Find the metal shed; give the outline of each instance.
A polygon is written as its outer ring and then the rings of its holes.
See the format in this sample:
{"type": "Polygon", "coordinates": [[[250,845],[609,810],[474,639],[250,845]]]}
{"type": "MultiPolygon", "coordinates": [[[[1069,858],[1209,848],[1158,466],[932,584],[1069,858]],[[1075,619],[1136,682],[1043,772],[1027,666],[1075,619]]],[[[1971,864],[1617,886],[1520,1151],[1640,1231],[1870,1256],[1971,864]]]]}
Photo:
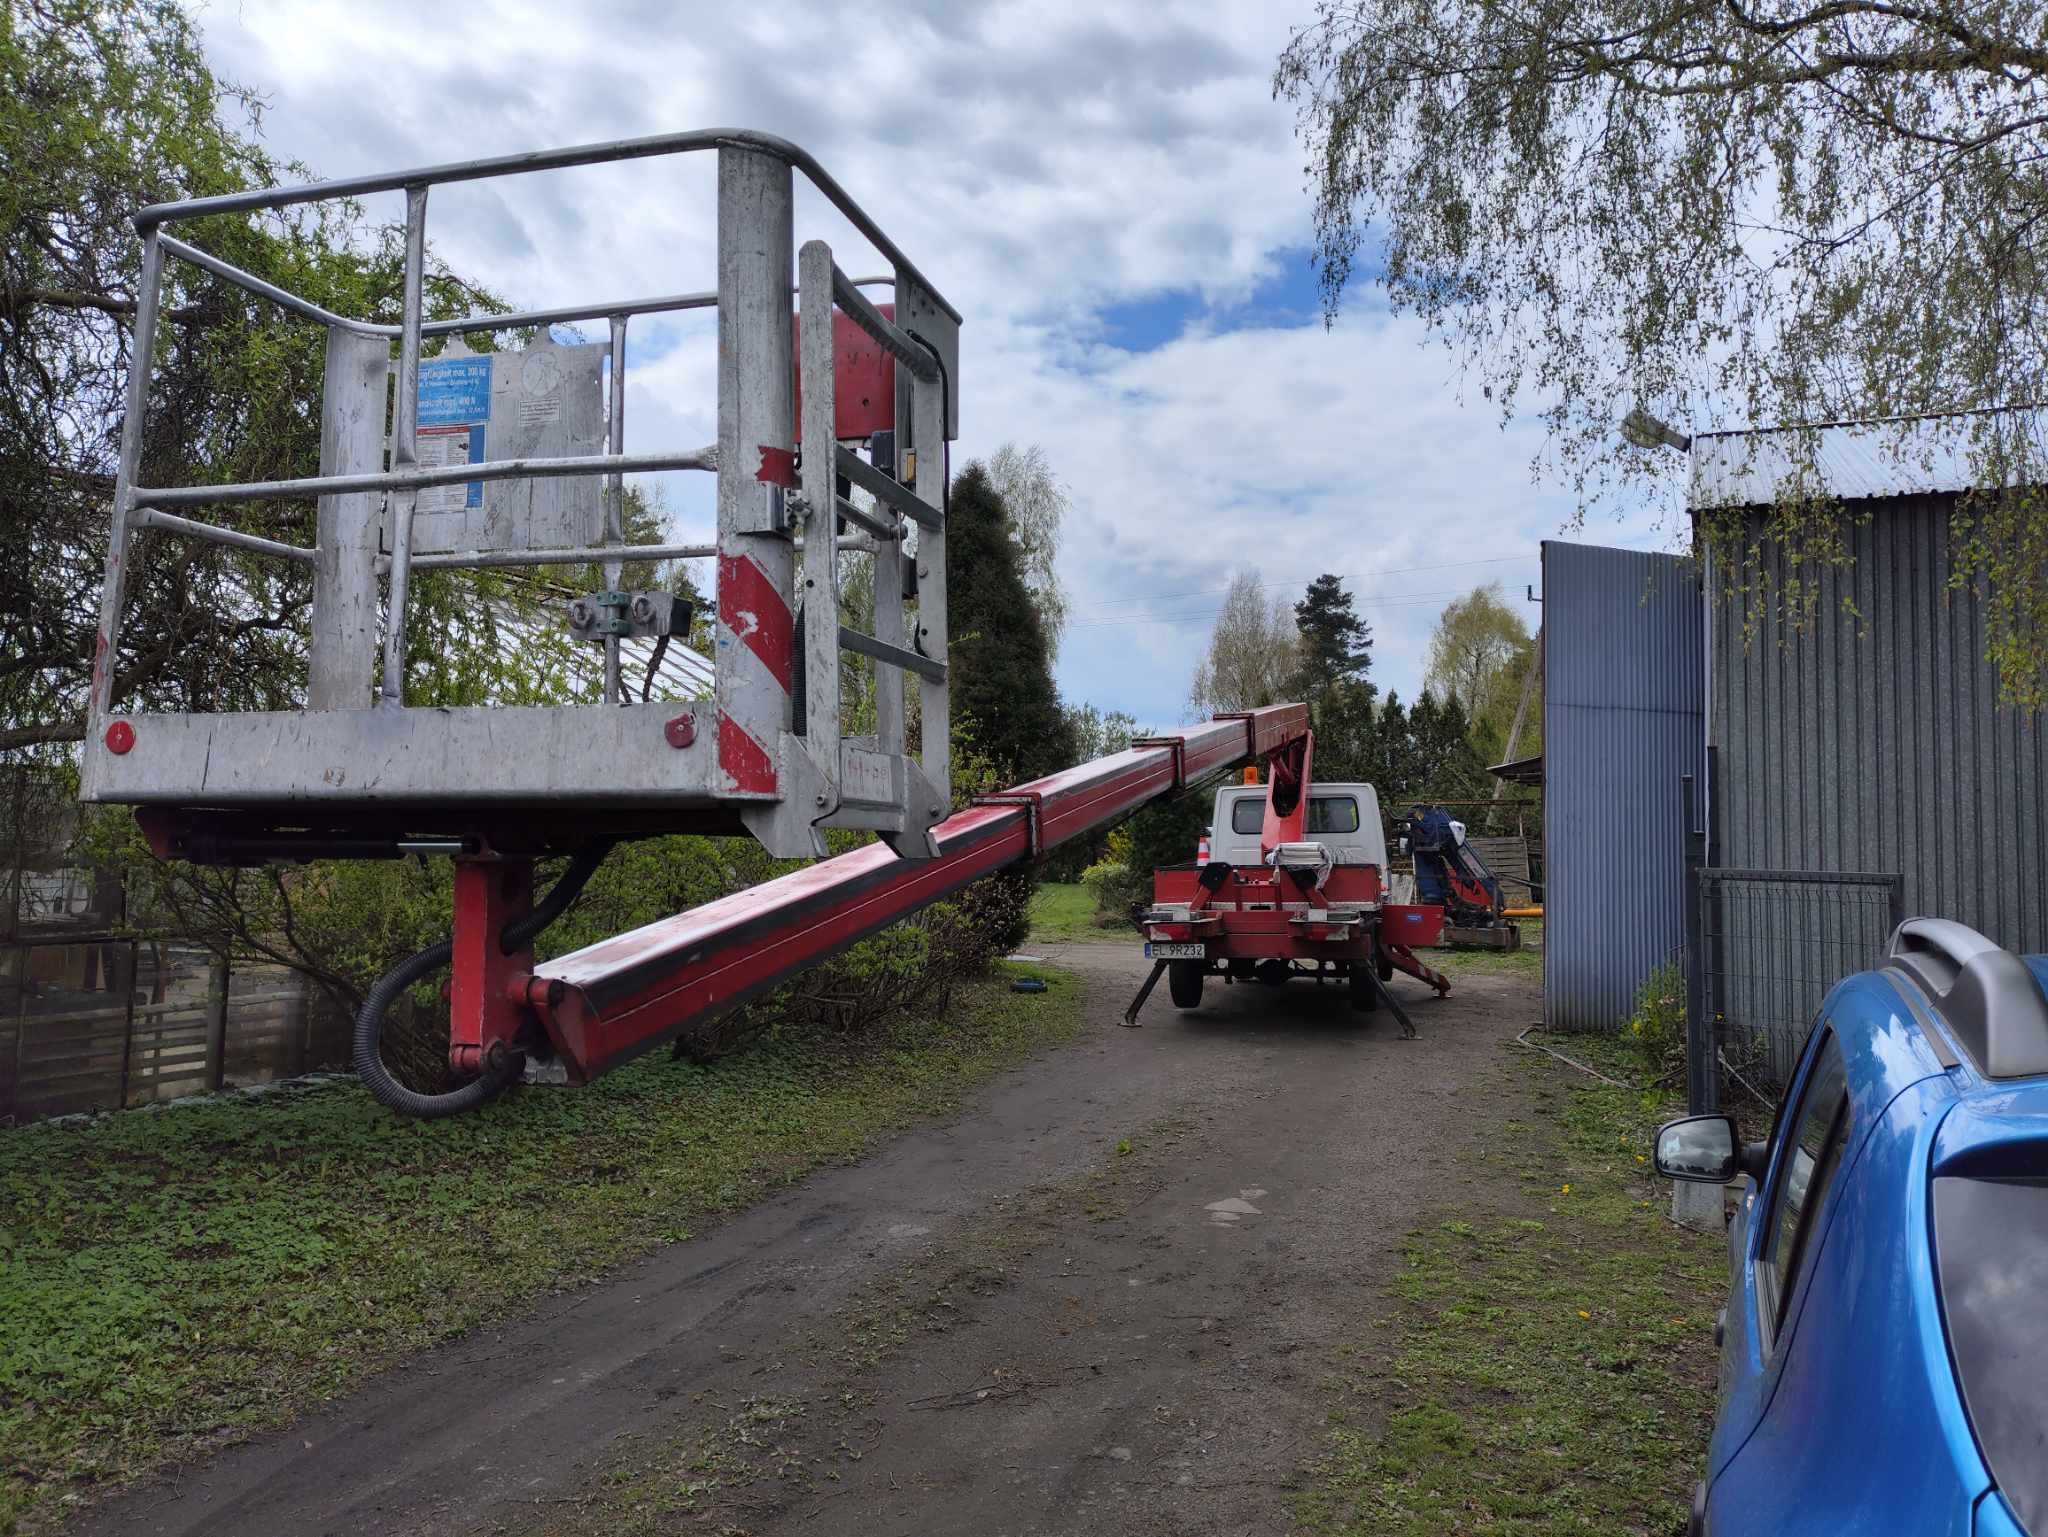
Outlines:
{"type": "Polygon", "coordinates": [[[1614,1030],[1628,1017],[1638,985],[1658,962],[1680,957],[1685,943],[1683,777],[1703,783],[1704,702],[1703,613],[1697,570],[1680,556],[1545,541],[1542,547],[1544,583],[1544,812],[1545,850],[1544,1023],[1554,1029],[1614,1030]]]}
{"type": "MultiPolygon", "coordinates": [[[[1714,781],[1709,802],[1715,866],[1707,886],[1708,965],[1722,1037],[1770,1037],[1774,1067],[1783,1069],[1827,987],[1843,973],[1869,965],[1898,913],[1952,917],[2019,951],[2048,951],[2048,722],[1998,701],[1998,673],[1986,656],[1985,606],[1969,585],[1951,586],[1951,522],[1970,483],[1967,417],[1702,436],[1691,444],[1691,509],[1735,511],[1744,540],[1765,550],[1762,589],[1708,602],[1707,686],[1714,781]],[[1818,587],[1810,622],[1796,625],[1778,606],[1790,571],[1768,534],[1768,504],[1795,474],[1804,489],[1839,498],[1849,519],[1846,563],[1797,573],[1818,587]]],[[[1709,595],[1722,589],[1711,555],[1704,570],[1709,595]]]]}

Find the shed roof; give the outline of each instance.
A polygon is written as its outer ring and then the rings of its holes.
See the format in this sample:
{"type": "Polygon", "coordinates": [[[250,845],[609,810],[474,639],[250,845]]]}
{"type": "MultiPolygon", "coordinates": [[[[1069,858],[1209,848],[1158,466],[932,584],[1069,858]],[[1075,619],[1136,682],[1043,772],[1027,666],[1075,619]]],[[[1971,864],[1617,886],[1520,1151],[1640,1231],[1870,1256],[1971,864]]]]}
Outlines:
{"type": "Polygon", "coordinates": [[[1487,770],[1490,774],[1509,783],[1531,786],[1542,786],[1544,758],[1538,754],[1492,766],[1487,770]]]}
{"type": "Polygon", "coordinates": [[[1699,434],[1691,442],[1688,505],[1691,510],[1770,504],[1788,491],[1825,495],[1845,500],[1969,490],[1979,482],[1972,469],[1976,449],[2003,431],[2025,433],[2038,453],[2048,458],[2048,413],[2039,408],[1898,418],[1699,434]]]}

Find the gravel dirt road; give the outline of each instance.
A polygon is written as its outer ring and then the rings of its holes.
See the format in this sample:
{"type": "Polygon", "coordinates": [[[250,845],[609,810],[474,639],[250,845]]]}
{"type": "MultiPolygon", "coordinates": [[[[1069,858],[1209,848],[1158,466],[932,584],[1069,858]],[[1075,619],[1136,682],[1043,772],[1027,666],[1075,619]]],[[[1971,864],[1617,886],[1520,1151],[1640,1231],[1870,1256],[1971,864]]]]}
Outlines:
{"type": "Polygon", "coordinates": [[[1465,973],[1441,1003],[1396,980],[1422,1038],[1404,1042],[1388,1013],[1355,1014],[1340,988],[1211,985],[1200,1011],[1180,1015],[1158,988],[1137,1031],[1116,1024],[1144,969],[1133,944],[1082,943],[1031,948],[1084,979],[1088,1020],[1079,1039],[992,1083],[960,1118],[906,1134],[863,1163],[822,1173],[694,1240],[673,1246],[521,1320],[450,1343],[308,1420],[90,1512],[78,1531],[132,1534],[734,1532],[760,1533],[1267,1533],[1290,1526],[1289,1497],[1322,1449],[1339,1353],[1367,1338],[1404,1234],[1449,1205],[1492,1204],[1462,1151],[1521,1113],[1530,1088],[1502,1046],[1538,1013],[1534,977],[1465,973]]]}

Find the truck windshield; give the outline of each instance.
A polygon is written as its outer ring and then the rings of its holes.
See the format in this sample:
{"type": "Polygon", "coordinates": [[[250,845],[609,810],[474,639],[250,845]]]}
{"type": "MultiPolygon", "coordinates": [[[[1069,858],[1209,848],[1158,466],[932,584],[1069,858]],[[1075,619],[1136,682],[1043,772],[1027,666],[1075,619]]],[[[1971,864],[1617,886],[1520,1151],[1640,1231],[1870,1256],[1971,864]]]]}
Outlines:
{"type": "Polygon", "coordinates": [[[1940,1177],[1932,1185],[1939,1281],[1949,1338],[1967,1411],[1989,1470],[2025,1530],[2048,1531],[2048,1373],[2041,1368],[2048,1355],[2048,1178],[1940,1177]]]}
{"type": "MultiPolygon", "coordinates": [[[[1312,795],[1305,821],[1305,836],[1354,833],[1359,830],[1360,818],[1357,798],[1351,795],[1312,795]]],[[[1247,796],[1234,801],[1231,812],[1231,830],[1238,835],[1258,834],[1262,829],[1265,806],[1264,798],[1247,796]]]]}

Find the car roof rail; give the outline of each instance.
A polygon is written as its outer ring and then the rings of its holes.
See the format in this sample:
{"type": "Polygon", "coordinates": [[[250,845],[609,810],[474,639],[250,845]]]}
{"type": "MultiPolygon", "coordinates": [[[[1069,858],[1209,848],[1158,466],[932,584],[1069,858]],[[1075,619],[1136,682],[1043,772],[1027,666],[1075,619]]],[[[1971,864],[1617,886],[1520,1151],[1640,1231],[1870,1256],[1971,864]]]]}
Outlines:
{"type": "Polygon", "coordinates": [[[1974,929],[1952,920],[1922,917],[1902,922],[1889,941],[1883,969],[1900,971],[1912,979],[1935,1005],[1958,1045],[1981,1075],[1992,1080],[2048,1074],[2048,998],[2024,961],[1974,929]]]}

